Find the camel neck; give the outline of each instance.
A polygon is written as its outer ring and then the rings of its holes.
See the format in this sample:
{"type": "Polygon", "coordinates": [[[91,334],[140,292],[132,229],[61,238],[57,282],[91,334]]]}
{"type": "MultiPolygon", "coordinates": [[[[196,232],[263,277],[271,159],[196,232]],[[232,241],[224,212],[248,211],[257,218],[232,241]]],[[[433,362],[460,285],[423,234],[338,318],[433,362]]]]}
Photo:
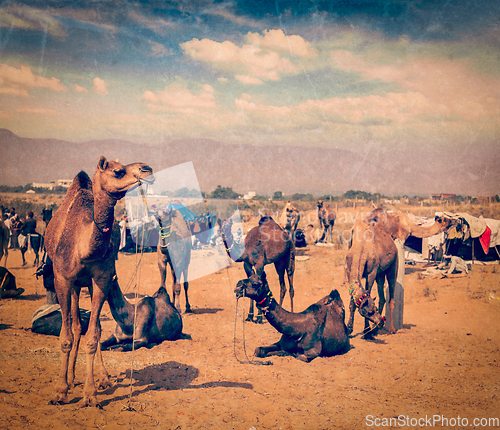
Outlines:
{"type": "Polygon", "coordinates": [[[126,300],[119,286],[116,275],[115,275],[113,279],[113,286],[109,290],[107,299],[113,318],[122,329],[129,326],[133,326],[134,310],[134,306],[126,300]]]}
{"type": "Polygon", "coordinates": [[[286,335],[292,336],[295,332],[294,328],[289,324],[293,322],[293,318],[296,314],[287,311],[278,304],[269,290],[264,298],[259,301],[257,299],[257,305],[263,312],[269,323],[279,332],[286,335]]]}
{"type": "Polygon", "coordinates": [[[98,231],[102,234],[110,233],[114,222],[114,209],[117,202],[116,200],[104,191],[99,192],[94,194],[93,215],[93,222],[98,231]]]}

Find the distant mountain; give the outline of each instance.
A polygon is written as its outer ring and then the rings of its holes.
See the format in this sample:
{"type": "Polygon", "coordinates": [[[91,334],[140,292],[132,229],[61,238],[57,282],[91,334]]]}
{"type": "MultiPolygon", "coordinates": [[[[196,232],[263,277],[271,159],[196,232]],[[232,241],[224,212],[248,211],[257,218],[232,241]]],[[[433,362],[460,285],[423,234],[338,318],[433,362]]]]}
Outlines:
{"type": "Polygon", "coordinates": [[[22,138],[7,130],[0,128],[0,185],[25,185],[32,182],[47,182],[51,180],[72,178],[82,169],[91,175],[101,154],[112,160],[118,158],[124,163],[143,161],[157,171],[192,160],[202,191],[212,191],[217,185],[228,186],[241,193],[251,190],[261,194],[270,194],[278,190],[288,193],[303,192],[339,194],[351,189],[394,194],[402,193],[423,195],[435,192],[449,192],[462,194],[499,193],[499,171],[500,159],[498,150],[493,149],[486,157],[477,152],[453,158],[443,150],[433,148],[421,149],[396,148],[390,151],[375,147],[363,153],[333,148],[314,148],[294,146],[271,146],[263,147],[244,144],[233,145],[207,139],[191,139],[175,140],[158,144],[142,144],[121,140],[102,140],[75,143],[63,140],[22,138]]]}

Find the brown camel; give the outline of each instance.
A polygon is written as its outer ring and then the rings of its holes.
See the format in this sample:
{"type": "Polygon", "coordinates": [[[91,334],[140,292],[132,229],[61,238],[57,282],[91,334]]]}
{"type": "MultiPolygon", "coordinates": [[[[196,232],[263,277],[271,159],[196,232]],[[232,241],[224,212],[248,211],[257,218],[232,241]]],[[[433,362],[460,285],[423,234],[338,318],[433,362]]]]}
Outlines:
{"type": "Polygon", "coordinates": [[[280,219],[279,225],[284,229],[289,232],[289,234],[293,235],[297,229],[298,224],[300,220],[300,213],[292,204],[290,200],[289,200],[281,214],[280,219]]]}
{"type": "Polygon", "coordinates": [[[24,288],[16,288],[16,281],[15,276],[4,267],[0,267],[0,298],[3,299],[10,298],[14,298],[20,296],[24,292],[24,288]]]}
{"type": "MultiPolygon", "coordinates": [[[[265,275],[263,266],[273,263],[279,276],[280,288],[280,305],[282,305],[286,294],[285,273],[287,273],[291,308],[293,313],[293,299],[294,295],[293,282],[293,277],[295,266],[295,248],[291,238],[271,217],[262,217],[258,225],[249,231],[242,246],[234,241],[231,229],[232,225],[232,220],[219,221],[220,231],[228,255],[234,262],[243,262],[246,275],[253,280],[261,279],[265,275]]],[[[254,312],[254,304],[252,300],[247,320],[253,322],[254,312]]],[[[262,313],[259,307],[256,323],[263,323],[262,313]]]]}
{"type": "Polygon", "coordinates": [[[334,210],[328,204],[325,209],[323,206],[323,201],[319,200],[317,204],[318,210],[318,216],[320,224],[323,229],[323,232],[319,242],[325,242],[327,241],[326,237],[329,230],[330,233],[330,242],[333,243],[333,227],[335,223],[336,219],[336,214],[334,210]]]}
{"type": "Polygon", "coordinates": [[[407,214],[400,212],[388,212],[381,208],[376,208],[365,220],[370,223],[375,222],[381,225],[385,230],[394,239],[400,239],[404,243],[410,235],[419,238],[424,238],[433,236],[446,230],[450,224],[450,220],[443,217],[435,217],[435,223],[427,227],[420,226],[414,223],[407,214]]]}
{"type": "Polygon", "coordinates": [[[352,230],[351,246],[346,256],[346,273],[351,297],[350,304],[350,315],[348,325],[349,334],[353,331],[354,314],[357,307],[361,315],[365,317],[364,338],[372,338],[374,328],[370,329],[368,320],[374,321],[364,308],[368,301],[368,309],[373,301],[370,296],[372,286],[375,280],[377,281],[379,300],[378,310],[376,319],[382,319],[377,325],[381,327],[384,321],[380,315],[385,304],[384,284],[387,277],[389,289],[390,326],[388,330],[390,334],[395,333],[393,321],[394,297],[394,290],[398,268],[397,249],[393,240],[380,225],[375,223],[369,224],[365,221],[357,221],[352,230]],[[361,284],[362,276],[366,281],[364,290],[361,284]]]}
{"type": "Polygon", "coordinates": [[[258,347],[255,351],[255,356],[262,358],[272,355],[293,355],[301,361],[308,362],[319,356],[330,356],[348,351],[350,347],[349,338],[345,324],[345,310],[341,297],[336,289],[328,295],[302,312],[298,313],[287,312],[274,299],[264,276],[264,280],[243,279],[239,281],[235,290],[236,298],[248,297],[255,301],[271,325],[283,335],[278,342],[266,347],[258,347]]]}
{"type": "Polygon", "coordinates": [[[5,268],[7,265],[8,253],[8,249],[10,234],[10,232],[7,226],[6,226],[1,218],[4,214],[0,214],[0,265],[4,255],[5,257],[5,268]]]}
{"type": "Polygon", "coordinates": [[[123,295],[115,276],[113,286],[109,291],[107,299],[113,317],[117,324],[115,332],[108,339],[101,343],[101,350],[118,348],[127,351],[145,346],[152,346],[161,343],[166,340],[176,340],[182,338],[182,318],[179,312],[173,305],[166,289],[162,287],[151,297],[144,297],[134,307],[123,295]],[[135,335],[134,332],[134,320],[135,322],[135,335]]]}
{"type": "Polygon", "coordinates": [[[48,254],[53,263],[55,289],[62,313],[61,344],[61,369],[51,404],[67,402],[68,389],[73,387],[76,361],[81,334],[81,325],[79,313],[79,299],[80,287],[75,282],[78,277],[89,275],[93,278],[94,284],[90,292],[92,300],[90,322],[85,338],[87,359],[86,378],[81,406],[99,406],[94,378],[94,356],[98,353],[98,387],[109,387],[109,377],[104,367],[100,347],[100,330],[99,317],[102,306],[113,286],[113,277],[115,273],[115,263],[120,239],[119,228],[114,222],[114,208],[118,200],[124,197],[127,191],[144,181],[151,175],[153,169],[142,163],[124,165],[118,162],[109,161],[101,155],[92,182],[86,173],[82,171],[76,176],[66,194],[64,201],[48,225],[45,235],[45,246],[48,254]]]}
{"type": "Polygon", "coordinates": [[[174,304],[179,313],[181,309],[180,298],[181,288],[180,279],[182,273],[186,304],[186,313],[192,312],[188,297],[188,268],[190,263],[192,246],[191,237],[191,232],[179,210],[167,210],[158,215],[158,219],[160,226],[160,236],[157,249],[158,259],[158,265],[161,279],[160,286],[165,288],[165,283],[167,272],[167,263],[170,267],[173,283],[174,304]]]}

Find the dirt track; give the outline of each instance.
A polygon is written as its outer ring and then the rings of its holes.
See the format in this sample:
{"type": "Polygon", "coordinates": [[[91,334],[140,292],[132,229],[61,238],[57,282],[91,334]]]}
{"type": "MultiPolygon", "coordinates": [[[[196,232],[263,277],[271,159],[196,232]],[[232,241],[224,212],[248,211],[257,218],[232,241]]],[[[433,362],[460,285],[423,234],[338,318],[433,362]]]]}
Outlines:
{"type": "MultiPolygon", "coordinates": [[[[104,409],[78,409],[76,403],[82,398],[85,356],[81,350],[77,365],[76,388],[69,394],[70,404],[62,406],[48,406],[59,366],[58,338],[32,334],[30,319],[34,311],[46,301],[41,281],[35,281],[32,267],[21,267],[20,251],[12,251],[7,265],[26,292],[20,298],[0,302],[1,429],[51,428],[148,429],[154,426],[164,429],[204,428],[243,429],[302,429],[361,428],[380,419],[404,416],[404,425],[437,415],[450,419],[467,418],[470,429],[474,418],[500,418],[500,299],[500,270],[498,265],[474,265],[467,278],[428,279],[420,276],[421,267],[408,267],[405,279],[405,303],[404,328],[392,336],[381,333],[374,342],[361,340],[362,319],[356,314],[352,349],[342,356],[319,358],[307,364],[290,357],[273,357],[269,366],[245,364],[242,315],[247,299],[240,300],[235,334],[236,303],[233,291],[237,281],[245,276],[242,264],[233,264],[230,268],[191,282],[190,298],[195,314],[184,315],[184,332],[192,335],[192,340],[178,340],[133,352],[104,352],[104,361],[115,385],[97,395],[104,409]]],[[[346,252],[329,247],[311,247],[307,253],[309,260],[296,262],[295,289],[295,308],[299,312],[337,287],[348,309],[348,293],[343,281],[343,263],[346,252]]],[[[269,325],[247,324],[243,327],[246,351],[251,359],[255,347],[276,342],[280,335],[269,325]]],[[[160,283],[155,254],[144,254],[139,274],[140,294],[153,294],[160,283]]],[[[137,256],[121,254],[116,264],[121,286],[125,288],[134,271],[137,256]]],[[[102,321],[104,339],[115,329],[106,304],[102,321]]],[[[278,280],[273,268],[267,271],[271,287],[278,294],[278,280]]],[[[89,297],[83,296],[80,306],[89,310],[89,297]]],[[[290,309],[287,295],[284,308],[290,309]]]]}

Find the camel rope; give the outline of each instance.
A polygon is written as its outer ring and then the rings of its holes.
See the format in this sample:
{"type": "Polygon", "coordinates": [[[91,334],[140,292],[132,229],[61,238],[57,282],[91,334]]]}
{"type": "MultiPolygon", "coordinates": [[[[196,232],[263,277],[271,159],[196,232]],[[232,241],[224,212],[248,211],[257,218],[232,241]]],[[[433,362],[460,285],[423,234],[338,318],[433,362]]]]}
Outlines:
{"type": "MultiPolygon", "coordinates": [[[[236,348],[236,340],[237,324],[238,316],[237,318],[238,308],[238,303],[239,299],[237,299],[235,306],[235,320],[233,334],[233,352],[235,357],[240,364],[265,365],[273,365],[272,361],[266,360],[267,361],[251,360],[248,356],[246,351],[245,330],[245,322],[242,314],[242,333],[243,349],[246,361],[241,360],[237,355],[236,348]]],[[[231,288],[231,282],[229,273],[229,269],[230,268],[226,267],[229,283],[231,288]]]]}

